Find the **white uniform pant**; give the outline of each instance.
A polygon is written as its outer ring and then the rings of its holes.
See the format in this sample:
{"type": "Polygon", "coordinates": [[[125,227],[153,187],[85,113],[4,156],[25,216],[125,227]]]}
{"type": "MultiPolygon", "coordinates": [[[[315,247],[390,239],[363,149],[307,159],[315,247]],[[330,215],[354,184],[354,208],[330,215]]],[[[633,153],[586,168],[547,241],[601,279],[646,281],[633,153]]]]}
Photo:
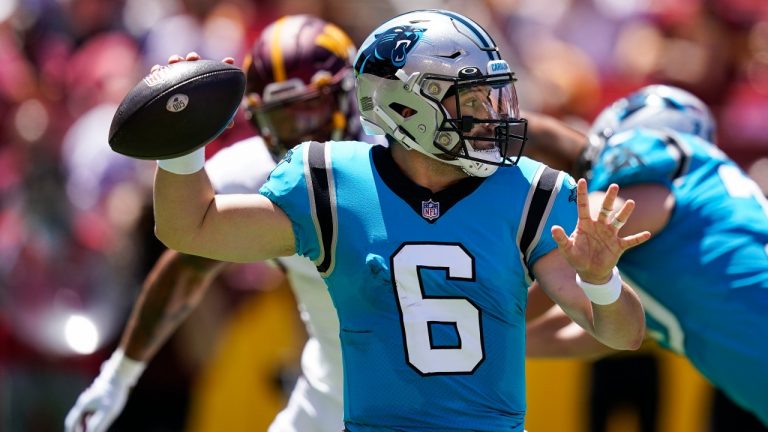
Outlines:
{"type": "Polygon", "coordinates": [[[343,417],[343,406],[341,401],[322,393],[311,387],[302,375],[297,382],[286,407],[278,414],[267,432],[340,432],[344,430],[343,417]]]}

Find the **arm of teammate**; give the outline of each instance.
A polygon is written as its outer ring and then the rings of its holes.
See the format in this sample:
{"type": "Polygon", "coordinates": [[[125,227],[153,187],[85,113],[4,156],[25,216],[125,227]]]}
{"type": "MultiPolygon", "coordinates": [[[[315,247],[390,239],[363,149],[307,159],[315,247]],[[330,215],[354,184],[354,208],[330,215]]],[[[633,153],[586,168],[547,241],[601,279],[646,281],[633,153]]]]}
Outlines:
{"type": "MultiPolygon", "coordinates": [[[[657,183],[643,183],[622,187],[613,204],[612,212],[616,212],[629,200],[633,201],[635,205],[632,216],[619,231],[619,236],[646,231],[654,235],[658,234],[665,228],[671,217],[675,206],[675,198],[671,191],[664,185],[657,183]]],[[[589,194],[590,210],[592,215],[598,215],[606,192],[596,191],[589,194]]]]}
{"type": "Polygon", "coordinates": [[[145,280],[140,294],[124,332],[119,347],[102,366],[100,373],[93,382],[78,398],[65,418],[65,431],[70,432],[95,432],[106,431],[123,409],[131,389],[139,378],[146,365],[202,299],[215,278],[225,267],[227,263],[179,253],[168,249],[160,258],[145,280]]]}
{"type": "MultiPolygon", "coordinates": [[[[634,208],[634,201],[628,200],[614,216],[608,217],[609,212],[600,211],[595,220],[590,215],[586,181],[581,179],[577,186],[578,223],[573,233],[569,237],[559,225],[552,228],[552,234],[558,248],[541,257],[534,265],[533,271],[540,286],[555,303],[575,322],[601,343],[615,349],[637,349],[643,341],[645,326],[643,309],[637,296],[628,285],[618,278],[615,267],[622,253],[631,247],[641,244],[650,238],[650,232],[643,232],[624,237],[618,237],[618,228],[611,223],[616,219],[622,223],[626,223],[634,208]],[[576,279],[577,274],[586,285],[606,285],[606,291],[597,302],[594,289],[590,298],[576,279]],[[614,295],[607,296],[611,279],[620,284],[614,295]]],[[[612,185],[605,195],[601,208],[612,209],[619,190],[618,186],[612,185]]]]}
{"type": "MultiPolygon", "coordinates": [[[[552,168],[568,172],[575,176],[580,174],[576,168],[588,139],[586,134],[553,117],[541,113],[525,112],[524,117],[528,120],[527,139],[525,147],[525,155],[548,165],[552,168]]],[[[646,180],[641,182],[633,181],[631,185],[624,181],[619,182],[621,189],[612,209],[616,211],[628,200],[633,200],[636,204],[633,215],[619,232],[620,235],[625,235],[647,231],[654,235],[661,231],[667,224],[674,206],[674,197],[668,187],[660,182],[651,182],[646,180]]],[[[589,201],[593,216],[597,216],[606,192],[590,192],[589,201]]],[[[662,175],[667,176],[666,172],[662,171],[662,175]]]]}
{"type": "Polygon", "coordinates": [[[527,139],[524,149],[524,154],[533,159],[544,163],[553,168],[574,174],[574,169],[588,138],[584,133],[553,117],[539,113],[526,111],[523,115],[527,121],[527,139]]]}

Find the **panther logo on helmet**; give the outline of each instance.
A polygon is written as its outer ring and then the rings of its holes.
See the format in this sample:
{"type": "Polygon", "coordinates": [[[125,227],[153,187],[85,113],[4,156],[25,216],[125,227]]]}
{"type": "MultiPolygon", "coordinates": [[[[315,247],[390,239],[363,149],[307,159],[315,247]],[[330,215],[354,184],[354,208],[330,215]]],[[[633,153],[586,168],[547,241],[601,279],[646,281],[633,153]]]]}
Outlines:
{"type": "Polygon", "coordinates": [[[358,63],[354,66],[359,75],[365,72],[387,78],[394,78],[394,74],[405,64],[407,56],[412,49],[417,45],[426,29],[408,25],[401,25],[389,29],[383,33],[375,35],[375,41],[366,48],[358,58],[358,63]]]}

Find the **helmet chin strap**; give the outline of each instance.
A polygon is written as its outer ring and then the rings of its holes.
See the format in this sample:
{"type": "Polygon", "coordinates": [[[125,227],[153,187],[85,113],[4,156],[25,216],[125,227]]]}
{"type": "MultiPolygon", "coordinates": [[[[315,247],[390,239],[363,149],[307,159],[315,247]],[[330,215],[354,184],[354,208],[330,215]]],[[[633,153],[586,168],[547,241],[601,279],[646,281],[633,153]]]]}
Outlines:
{"type": "MultiPolygon", "coordinates": [[[[442,163],[457,166],[466,174],[473,177],[487,177],[495,173],[498,168],[498,166],[464,158],[458,157],[452,160],[441,159],[436,155],[428,152],[421,146],[415,144],[411,145],[406,144],[402,140],[398,140],[407,150],[414,150],[442,163]]],[[[480,153],[474,150],[470,150],[470,153],[480,153]]]]}
{"type": "Polygon", "coordinates": [[[464,172],[469,175],[475,177],[479,177],[484,178],[489,176],[496,172],[498,166],[486,164],[480,162],[462,159],[461,167],[464,172]]]}
{"type": "MultiPolygon", "coordinates": [[[[471,176],[480,177],[487,177],[495,173],[499,166],[480,162],[480,161],[461,158],[457,158],[461,167],[464,172],[471,176]]],[[[466,143],[469,155],[478,159],[482,159],[482,156],[487,152],[475,150],[469,143],[466,143]]],[[[500,154],[498,150],[492,150],[496,155],[500,157],[500,154]]]]}

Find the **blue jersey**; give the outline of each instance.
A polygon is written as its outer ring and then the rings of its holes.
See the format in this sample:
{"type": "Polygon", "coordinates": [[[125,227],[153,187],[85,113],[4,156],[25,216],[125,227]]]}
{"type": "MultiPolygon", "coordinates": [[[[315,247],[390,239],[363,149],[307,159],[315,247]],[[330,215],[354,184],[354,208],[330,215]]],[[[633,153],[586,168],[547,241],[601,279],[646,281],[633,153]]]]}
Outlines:
{"type": "Polygon", "coordinates": [[[768,248],[768,203],[757,185],[715,146],[695,136],[636,130],[614,136],[607,144],[594,167],[590,189],[605,190],[611,182],[624,186],[653,183],[666,186],[674,196],[675,206],[667,226],[644,244],[626,252],[618,263],[621,271],[638,290],[646,311],[649,332],[665,347],[686,355],[705,376],[741,405],[755,412],[768,425],[768,248]]]}
{"type": "Polygon", "coordinates": [[[527,301],[528,269],[541,257],[557,247],[548,230],[555,223],[570,232],[576,224],[575,185],[570,177],[525,158],[515,167],[500,169],[488,178],[468,178],[436,194],[411,182],[399,171],[387,148],[350,142],[306,143],[294,149],[276,168],[260,192],[281,207],[293,222],[297,253],[313,260],[324,277],[339,317],[345,384],[345,422],[350,432],[390,430],[413,431],[523,431],[525,407],[525,310],[527,301]]]}

